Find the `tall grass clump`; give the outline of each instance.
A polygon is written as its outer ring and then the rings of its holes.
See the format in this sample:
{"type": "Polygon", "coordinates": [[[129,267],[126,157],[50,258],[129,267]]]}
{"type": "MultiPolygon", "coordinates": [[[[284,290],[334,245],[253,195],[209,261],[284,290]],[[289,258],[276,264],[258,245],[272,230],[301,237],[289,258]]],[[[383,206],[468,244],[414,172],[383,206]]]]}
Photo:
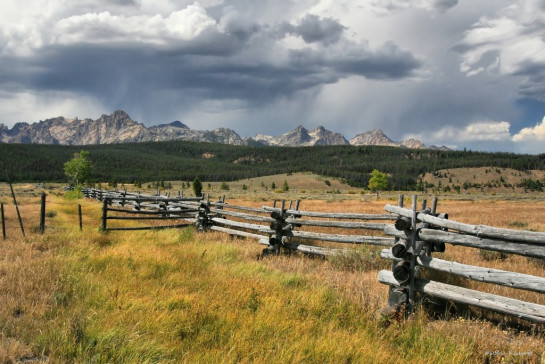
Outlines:
{"type": "Polygon", "coordinates": [[[63,196],[64,196],[64,199],[69,200],[74,200],[81,199],[85,197],[82,191],[82,187],[83,186],[79,185],[74,188],[74,189],[66,191],[63,196]]]}
{"type": "Polygon", "coordinates": [[[338,253],[328,257],[331,264],[334,268],[345,271],[364,272],[375,270],[386,269],[388,266],[388,262],[384,260],[380,257],[380,249],[364,245],[356,249],[347,249],[338,253]]]}

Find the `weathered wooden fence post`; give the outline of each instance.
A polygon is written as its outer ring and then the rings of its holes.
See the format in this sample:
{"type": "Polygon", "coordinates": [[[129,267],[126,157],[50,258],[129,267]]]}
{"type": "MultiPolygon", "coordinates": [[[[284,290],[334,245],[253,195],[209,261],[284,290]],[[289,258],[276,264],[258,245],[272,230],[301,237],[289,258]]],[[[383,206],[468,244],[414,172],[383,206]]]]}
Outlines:
{"type": "Polygon", "coordinates": [[[108,204],[109,200],[108,198],[104,198],[103,201],[103,209],[101,230],[106,232],[107,226],[107,220],[108,204]]]}
{"type": "Polygon", "coordinates": [[[13,187],[8,174],[6,170],[5,172],[7,181],[9,185],[14,203],[16,210],[20,227],[23,237],[25,237],[25,234],[23,224],[18,205],[16,199],[15,193],[14,192],[13,187]]]}
{"type": "Polygon", "coordinates": [[[210,216],[209,218],[210,208],[210,203],[209,201],[205,202],[203,200],[199,206],[197,216],[196,223],[198,231],[203,231],[207,230],[209,225],[211,225],[210,216]]]}
{"type": "Polygon", "coordinates": [[[0,205],[0,210],[2,230],[3,239],[5,240],[6,238],[5,219],[4,214],[4,205],[2,202],[0,205]]]}
{"type": "Polygon", "coordinates": [[[40,219],[39,230],[40,234],[43,234],[45,230],[45,225],[46,205],[46,196],[45,192],[42,192],[41,195],[40,214],[40,219]]]}
{"type": "MultiPolygon", "coordinates": [[[[271,253],[278,254],[284,244],[284,237],[289,236],[292,229],[292,224],[289,224],[285,221],[288,217],[286,212],[285,205],[286,201],[282,200],[281,204],[280,211],[274,210],[271,212],[271,216],[275,221],[271,222],[270,229],[275,231],[269,239],[269,247],[264,250],[264,253],[271,253]]],[[[273,206],[276,206],[276,200],[275,202],[273,206]]]]}
{"type": "Polygon", "coordinates": [[[79,228],[81,232],[82,230],[82,208],[81,204],[78,204],[78,210],[79,224],[79,228]]]}
{"type": "MultiPolygon", "coordinates": [[[[401,309],[401,306],[408,302],[408,294],[406,289],[402,286],[396,287],[390,286],[389,290],[388,301],[389,308],[384,311],[385,314],[389,315],[391,314],[390,310],[397,311],[401,309]]],[[[391,249],[393,255],[397,258],[406,258],[407,252],[409,245],[408,239],[396,237],[394,240],[394,244],[391,249]]],[[[411,224],[410,219],[397,219],[395,223],[396,229],[400,230],[409,231],[411,224]]],[[[396,266],[401,263],[402,267],[406,269],[406,263],[403,267],[403,260],[400,262],[392,261],[392,265],[391,267],[392,271],[396,272],[396,266]]],[[[404,195],[400,193],[398,200],[398,207],[403,208],[404,204],[404,195]]]]}

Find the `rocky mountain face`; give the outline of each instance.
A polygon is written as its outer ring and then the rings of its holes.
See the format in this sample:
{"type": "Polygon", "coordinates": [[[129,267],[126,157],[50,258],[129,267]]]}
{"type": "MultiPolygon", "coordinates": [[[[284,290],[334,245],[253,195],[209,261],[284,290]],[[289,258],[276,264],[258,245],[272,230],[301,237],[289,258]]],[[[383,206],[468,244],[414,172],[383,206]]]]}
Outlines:
{"type": "Polygon", "coordinates": [[[370,131],[356,135],[355,137],[350,140],[350,145],[373,145],[384,146],[403,147],[413,149],[433,149],[450,150],[446,147],[426,146],[421,141],[414,139],[409,139],[404,141],[398,142],[393,141],[385,135],[383,131],[379,129],[375,129],[370,131]]]}
{"type": "Polygon", "coordinates": [[[394,142],[385,135],[382,130],[376,129],[363,133],[359,134],[350,140],[350,145],[372,145],[393,146],[400,146],[400,143],[394,142]]]}
{"type": "Polygon", "coordinates": [[[178,140],[221,143],[226,144],[241,145],[300,146],[336,145],[375,145],[414,148],[427,148],[422,142],[412,139],[401,142],[395,142],[390,139],[379,129],[357,135],[349,141],[341,134],[328,130],[321,126],[313,130],[309,130],[301,126],[287,133],[277,136],[259,134],[252,138],[242,138],[235,131],[225,128],[219,128],[212,131],[193,130],[179,121],[148,127],[131,119],[128,114],[121,110],[117,110],[110,115],[102,115],[98,120],[84,119],[67,119],[63,117],[54,118],[30,124],[26,123],[17,123],[11,129],[0,123],[0,143],[21,143],[79,145],[178,140]]]}
{"type": "Polygon", "coordinates": [[[302,126],[300,126],[295,129],[279,136],[270,136],[262,134],[257,135],[253,138],[253,141],[266,145],[277,146],[306,146],[329,145],[347,145],[348,141],[340,133],[336,133],[325,129],[324,127],[320,126],[311,131],[308,130],[302,126]]]}
{"type": "Polygon", "coordinates": [[[176,140],[180,139],[184,140],[242,145],[247,144],[237,133],[229,129],[220,128],[213,131],[202,131],[192,130],[182,123],[178,121],[167,124],[162,124],[148,128],[142,124],[134,122],[125,111],[118,110],[110,115],[103,115],[97,120],[86,119],[82,120],[76,119],[68,119],[61,117],[50,119],[31,124],[25,123],[18,123],[10,130],[0,123],[0,141],[4,143],[24,143],[47,144],[80,145],[157,141],[176,140]]]}

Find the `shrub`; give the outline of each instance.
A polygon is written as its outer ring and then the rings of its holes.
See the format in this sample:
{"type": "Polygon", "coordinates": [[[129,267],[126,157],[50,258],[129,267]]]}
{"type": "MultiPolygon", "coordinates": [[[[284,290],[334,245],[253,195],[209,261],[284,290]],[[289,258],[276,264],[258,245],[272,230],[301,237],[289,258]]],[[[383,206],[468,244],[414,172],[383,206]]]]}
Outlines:
{"type": "Polygon", "coordinates": [[[73,200],[80,199],[84,198],[84,195],[81,190],[83,186],[79,185],[78,186],[73,189],[74,190],[66,191],[63,197],[68,200],[73,200]]]}

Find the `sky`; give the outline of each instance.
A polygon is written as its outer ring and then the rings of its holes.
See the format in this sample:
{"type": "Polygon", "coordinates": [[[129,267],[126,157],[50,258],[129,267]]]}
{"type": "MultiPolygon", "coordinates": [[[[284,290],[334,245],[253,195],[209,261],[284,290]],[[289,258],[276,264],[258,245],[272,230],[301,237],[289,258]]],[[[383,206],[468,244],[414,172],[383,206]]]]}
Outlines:
{"type": "Polygon", "coordinates": [[[10,127],[19,122],[32,122],[60,116],[96,119],[117,109],[125,110],[132,119],[149,126],[178,120],[196,130],[210,130],[220,127],[232,128],[243,137],[257,134],[280,135],[302,125],[308,129],[324,126],[349,138],[372,129],[381,129],[394,141],[417,138],[426,144],[461,149],[523,153],[545,153],[545,0],[203,0],[199,1],[169,0],[1,0],[0,9],[0,122],[10,127]]]}

